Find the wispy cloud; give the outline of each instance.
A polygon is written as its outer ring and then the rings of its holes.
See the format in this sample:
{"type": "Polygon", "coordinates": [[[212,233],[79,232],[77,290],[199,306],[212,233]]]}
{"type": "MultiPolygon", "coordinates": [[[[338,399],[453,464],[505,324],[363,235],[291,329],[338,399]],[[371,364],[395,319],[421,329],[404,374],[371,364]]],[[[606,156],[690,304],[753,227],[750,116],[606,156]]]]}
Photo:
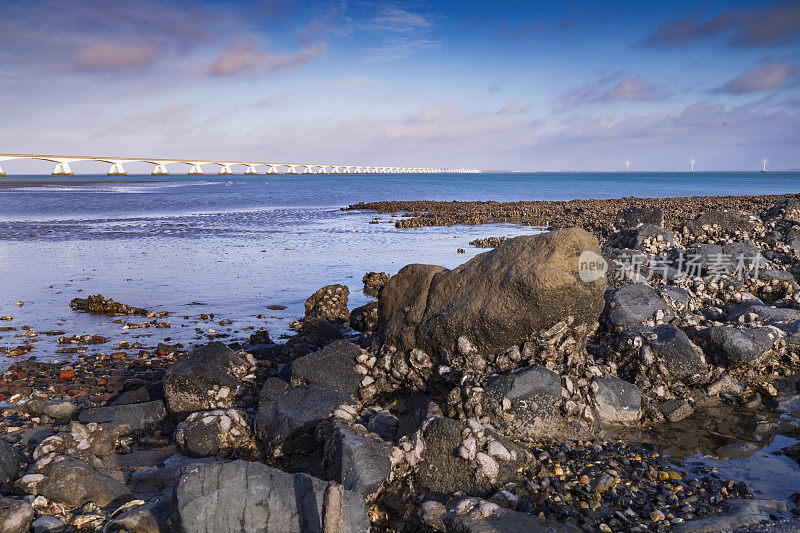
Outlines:
{"type": "Polygon", "coordinates": [[[293,92],[286,90],[287,91],[282,91],[255,101],[250,104],[251,107],[261,108],[274,106],[282,103],[289,102],[293,96],[293,92]]]}
{"type": "Polygon", "coordinates": [[[155,47],[145,44],[126,44],[105,39],[98,39],[77,52],[74,65],[77,70],[123,70],[135,68],[139,68],[153,64],[159,58],[159,52],[155,47]]]}
{"type": "Polygon", "coordinates": [[[800,2],[794,1],[756,7],[750,9],[730,8],[709,19],[704,18],[699,15],[692,15],[681,19],[665,21],[650,35],[643,40],[642,44],[656,47],[684,45],[717,36],[729,36],[729,44],[736,47],[751,48],[781,46],[800,39],[800,2]]]}
{"type": "Polygon", "coordinates": [[[625,77],[624,71],[618,71],[600,76],[597,80],[567,91],[561,95],[561,111],[572,109],[589,103],[606,102],[648,102],[666,100],[670,93],[639,77],[625,77]]]}
{"type": "Polygon", "coordinates": [[[746,94],[751,93],[777,90],[785,87],[795,80],[800,71],[800,65],[793,64],[782,62],[770,62],[760,67],[750,70],[731,80],[715,90],[718,92],[723,92],[733,94],[746,94]]]}
{"type": "Polygon", "coordinates": [[[531,105],[522,105],[517,101],[513,101],[506,104],[495,113],[498,115],[519,115],[527,113],[531,111],[531,105]]]}
{"type": "Polygon", "coordinates": [[[374,15],[356,24],[356,27],[378,37],[379,44],[367,49],[367,57],[373,60],[385,61],[405,58],[421,50],[432,49],[440,46],[440,42],[431,35],[434,25],[433,20],[428,16],[408,10],[392,4],[383,4],[374,15]]]}
{"type": "Polygon", "coordinates": [[[232,47],[224,51],[207,70],[208,76],[231,76],[245,74],[253,75],[291,67],[307,63],[324,53],[326,46],[322,43],[309,46],[292,53],[276,55],[260,48],[255,43],[244,43],[232,47]]]}

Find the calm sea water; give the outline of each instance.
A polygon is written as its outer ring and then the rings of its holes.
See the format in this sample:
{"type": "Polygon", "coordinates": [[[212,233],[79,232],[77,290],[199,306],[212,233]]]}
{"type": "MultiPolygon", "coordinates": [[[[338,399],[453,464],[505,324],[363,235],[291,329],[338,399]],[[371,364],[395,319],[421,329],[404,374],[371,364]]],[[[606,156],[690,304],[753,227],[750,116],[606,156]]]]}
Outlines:
{"type": "MultiPolygon", "coordinates": [[[[64,329],[72,333],[139,337],[146,346],[165,336],[183,342],[201,341],[194,328],[228,330],[235,338],[246,327],[266,327],[276,336],[287,331],[290,320],[303,314],[303,301],[316,289],[329,283],[346,283],[351,289],[351,308],[369,300],[361,291],[361,276],[371,270],[394,273],[407,263],[420,262],[453,267],[482,251],[467,245],[472,238],[537,232],[536,228],[496,224],[481,226],[396,230],[391,216],[383,215],[377,224],[368,223],[376,214],[340,211],[340,207],[362,201],[410,199],[451,200],[518,200],[742,194],[800,192],[800,173],[491,173],[455,175],[305,175],[125,177],[87,176],[56,180],[49,176],[0,178],[0,315],[13,315],[12,327],[28,326],[37,330],[64,329]],[[72,312],[67,304],[72,298],[97,293],[126,303],[174,314],[172,329],[124,331],[107,317],[92,317],[72,312]],[[229,327],[200,323],[178,324],[183,316],[195,317],[201,312],[236,321],[229,327]],[[287,305],[286,311],[266,311],[271,304],[287,305]]],[[[54,339],[40,337],[32,356],[56,359],[54,339]]],[[[0,333],[0,347],[20,344],[19,331],[0,333]]]]}

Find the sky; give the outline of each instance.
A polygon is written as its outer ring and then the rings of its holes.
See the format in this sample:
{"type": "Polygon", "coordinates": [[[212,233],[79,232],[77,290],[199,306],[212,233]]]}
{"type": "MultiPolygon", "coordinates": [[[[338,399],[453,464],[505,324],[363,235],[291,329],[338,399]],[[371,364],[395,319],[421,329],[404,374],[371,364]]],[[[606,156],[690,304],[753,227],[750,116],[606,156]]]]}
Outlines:
{"type": "MultiPolygon", "coordinates": [[[[800,2],[636,1],[314,1],[278,0],[221,2],[129,0],[0,0],[0,152],[106,156],[454,167],[506,170],[623,170],[628,160],[633,170],[687,170],[693,158],[697,170],[760,169],[764,158],[772,169],[800,168],[800,2]]],[[[3,162],[6,172],[50,170],[48,163],[3,162]]],[[[99,171],[101,163],[75,163],[75,170],[99,171]]]]}

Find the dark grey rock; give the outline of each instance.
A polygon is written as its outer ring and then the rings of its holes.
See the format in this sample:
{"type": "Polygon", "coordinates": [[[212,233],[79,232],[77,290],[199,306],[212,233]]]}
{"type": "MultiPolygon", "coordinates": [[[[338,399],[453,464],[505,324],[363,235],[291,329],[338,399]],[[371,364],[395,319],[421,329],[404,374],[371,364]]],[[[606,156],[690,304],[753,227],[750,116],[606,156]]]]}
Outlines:
{"type": "Polygon", "coordinates": [[[178,425],[175,431],[174,438],[175,442],[182,454],[194,457],[205,457],[209,456],[226,457],[242,457],[253,454],[255,447],[252,431],[247,422],[247,416],[243,411],[236,409],[219,410],[194,412],[178,425]]]}
{"type": "Polygon", "coordinates": [[[364,499],[361,495],[302,473],[292,475],[260,463],[237,461],[187,467],[176,482],[173,494],[173,518],[177,531],[197,533],[217,533],[249,531],[268,533],[319,533],[330,531],[368,533],[370,526],[364,499]]]}
{"type": "Polygon", "coordinates": [[[311,451],[316,447],[315,428],[321,422],[327,419],[335,408],[352,400],[341,392],[310,385],[288,388],[276,401],[259,406],[256,422],[256,433],[262,449],[268,456],[278,456],[311,451]]]}
{"type": "Polygon", "coordinates": [[[701,347],[714,364],[722,365],[726,367],[740,367],[755,364],[763,358],[771,349],[780,336],[775,329],[768,327],[749,327],[716,326],[694,330],[693,335],[694,339],[701,347]]]}
{"type": "Polygon", "coordinates": [[[607,297],[607,304],[608,320],[612,326],[624,329],[634,329],[644,324],[647,320],[652,319],[658,311],[662,311],[664,315],[664,321],[669,321],[675,314],[666,303],[648,283],[639,282],[622,287],[610,293],[607,297]]]}
{"type": "Polygon", "coordinates": [[[148,434],[160,427],[167,418],[167,412],[164,404],[160,399],[145,403],[117,405],[84,409],[79,415],[79,421],[84,424],[94,423],[115,426],[126,425],[130,427],[130,434],[137,437],[148,434]]]}
{"type": "Polygon", "coordinates": [[[273,403],[289,388],[289,384],[277,377],[269,377],[264,383],[259,395],[259,408],[262,404],[273,403]]]}
{"type": "Polygon", "coordinates": [[[239,356],[222,343],[213,342],[195,350],[185,359],[174,364],[166,371],[163,381],[167,407],[172,414],[184,417],[196,411],[233,407],[236,395],[241,385],[239,378],[246,374],[249,367],[239,356]]]}
{"type": "Polygon", "coordinates": [[[173,455],[151,467],[142,468],[133,472],[130,479],[130,488],[138,495],[144,496],[145,498],[171,491],[175,480],[183,468],[192,465],[208,464],[220,460],[214,457],[204,458],[191,458],[180,455],[173,455]]]}
{"type": "Polygon", "coordinates": [[[666,324],[653,327],[641,328],[638,332],[655,355],[663,362],[674,379],[683,380],[698,375],[702,377],[706,375],[708,371],[706,361],[703,353],[695,344],[691,342],[686,333],[680,329],[670,324],[666,324]]]}
{"type": "Polygon", "coordinates": [[[70,420],[77,409],[77,405],[73,402],[60,400],[46,400],[32,399],[24,405],[25,411],[32,416],[46,416],[58,420],[70,420]]]}
{"type": "Polygon", "coordinates": [[[754,222],[746,214],[730,211],[714,210],[716,211],[708,211],[699,215],[693,220],[689,221],[684,224],[689,230],[691,234],[698,236],[705,234],[716,226],[717,230],[729,235],[734,235],[740,232],[751,232],[754,228],[754,222]]]}
{"type": "Polygon", "coordinates": [[[484,387],[485,393],[484,397],[490,412],[511,414],[513,431],[532,437],[542,437],[553,436],[553,418],[560,418],[559,406],[562,400],[561,376],[539,365],[533,365],[520,370],[491,378],[484,387]],[[503,410],[504,399],[510,406],[510,410],[503,410]]]}
{"type": "Polygon", "coordinates": [[[133,495],[126,486],[115,479],[101,474],[89,465],[77,459],[64,456],[53,456],[49,461],[41,460],[33,467],[30,473],[16,481],[15,488],[25,493],[41,495],[48,499],[75,507],[79,507],[91,501],[102,507],[115,508],[133,499],[133,495]]]}
{"type": "Polygon", "coordinates": [[[675,244],[675,236],[673,232],[657,225],[651,224],[644,224],[636,228],[633,246],[637,249],[643,249],[645,241],[650,240],[655,243],[655,241],[662,242],[669,247],[675,244]]]}
{"type": "Polygon", "coordinates": [[[30,531],[33,533],[60,533],[66,529],[66,526],[64,522],[53,516],[46,515],[42,515],[32,522],[30,531]]]}
{"type": "Polygon", "coordinates": [[[170,499],[166,498],[142,506],[116,516],[113,520],[109,521],[103,529],[103,533],[160,533],[170,531],[169,526],[169,522],[172,512],[172,504],[170,499]]]}
{"type": "Polygon", "coordinates": [[[164,390],[162,381],[161,381],[132,390],[123,393],[115,400],[114,404],[121,405],[144,403],[160,400],[164,400],[164,390]]]}
{"type": "Polygon", "coordinates": [[[743,302],[734,308],[728,315],[728,321],[733,322],[738,321],[740,317],[749,313],[755,313],[765,324],[775,324],[779,322],[790,322],[800,320],[800,311],[789,308],[779,308],[766,305],[761,300],[755,299],[751,299],[743,302]]]}
{"type": "Polygon", "coordinates": [[[526,532],[549,533],[578,533],[584,531],[573,523],[567,522],[561,523],[555,520],[546,520],[534,515],[503,508],[493,510],[491,514],[485,517],[478,513],[469,513],[460,515],[452,513],[443,514],[443,521],[446,526],[446,531],[454,533],[509,533],[514,532],[519,533],[526,532]]]}
{"type": "Polygon", "coordinates": [[[352,343],[342,340],[332,342],[325,347],[293,361],[291,368],[292,376],[292,383],[296,385],[305,384],[317,385],[322,388],[340,391],[349,397],[355,400],[362,377],[359,373],[355,371],[356,359],[361,353],[360,348],[352,343]]]}
{"type": "Polygon", "coordinates": [[[635,228],[642,224],[652,224],[658,226],[664,226],[664,212],[662,208],[656,207],[631,207],[621,212],[619,218],[619,224],[630,228],[635,228]]]}
{"type": "Polygon", "coordinates": [[[391,445],[357,434],[338,424],[330,424],[326,431],[324,449],[324,471],[326,479],[342,484],[347,489],[359,493],[368,500],[372,500],[378,493],[383,483],[388,477],[391,467],[391,457],[393,449],[391,445]]]}
{"type": "Polygon", "coordinates": [[[722,531],[749,531],[756,525],[769,520],[769,514],[781,515],[787,511],[786,501],[776,500],[759,499],[747,500],[730,498],[726,503],[732,507],[731,512],[704,517],[688,521],[676,527],[673,531],[681,533],[716,533],[722,531]]]}
{"type": "Polygon", "coordinates": [[[597,387],[595,401],[595,405],[599,419],[604,422],[612,423],[631,424],[638,421],[641,404],[641,392],[636,385],[615,377],[594,378],[594,383],[597,387]]]}
{"type": "Polygon", "coordinates": [[[660,296],[676,311],[683,311],[687,310],[691,299],[691,296],[686,289],[672,285],[664,285],[658,289],[660,296]]]}
{"type": "Polygon", "coordinates": [[[673,399],[664,401],[658,404],[659,411],[671,422],[677,422],[691,415],[694,411],[691,405],[684,399],[673,399]]]}
{"type": "Polygon", "coordinates": [[[0,497],[0,532],[5,533],[28,533],[34,517],[34,510],[30,504],[24,501],[10,499],[0,497]]]}
{"type": "Polygon", "coordinates": [[[25,462],[25,456],[13,446],[3,441],[0,441],[0,486],[11,482],[16,476],[25,462]]]}
{"type": "Polygon", "coordinates": [[[369,332],[373,330],[377,322],[378,316],[378,300],[373,300],[362,306],[355,308],[350,314],[350,327],[355,330],[361,332],[369,332]]]}

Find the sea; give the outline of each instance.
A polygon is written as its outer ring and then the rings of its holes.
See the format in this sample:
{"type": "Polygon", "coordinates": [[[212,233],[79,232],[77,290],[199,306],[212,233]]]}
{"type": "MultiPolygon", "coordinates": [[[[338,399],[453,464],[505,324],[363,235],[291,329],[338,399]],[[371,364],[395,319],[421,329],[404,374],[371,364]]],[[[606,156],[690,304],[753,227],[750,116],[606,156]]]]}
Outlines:
{"type": "MultiPolygon", "coordinates": [[[[275,339],[290,332],[289,323],[303,315],[305,299],[325,284],[342,283],[350,288],[350,309],[370,300],[363,292],[362,276],[369,271],[394,273],[408,263],[436,264],[451,268],[484,251],[469,245],[470,240],[491,236],[513,236],[536,233],[540,228],[510,224],[395,229],[396,215],[340,209],[356,202],[387,200],[565,200],[580,198],[648,197],[785,193],[800,191],[800,172],[652,173],[513,173],[358,175],[150,176],[108,177],[104,175],[82,175],[65,179],[44,175],[0,178],[0,316],[14,316],[13,320],[0,326],[27,327],[37,331],[68,329],[72,333],[156,337],[151,330],[120,331],[120,324],[107,318],[76,313],[68,305],[71,299],[95,294],[176,317],[214,314],[216,320],[234,321],[228,325],[202,324],[233,339],[249,328],[267,328],[275,339]],[[266,309],[278,305],[284,310],[266,309]]],[[[186,344],[202,338],[195,327],[175,327],[168,331],[170,340],[186,344]]],[[[33,356],[57,359],[55,339],[40,338],[33,356]]],[[[0,346],[13,345],[24,330],[0,333],[0,346]]]]}

